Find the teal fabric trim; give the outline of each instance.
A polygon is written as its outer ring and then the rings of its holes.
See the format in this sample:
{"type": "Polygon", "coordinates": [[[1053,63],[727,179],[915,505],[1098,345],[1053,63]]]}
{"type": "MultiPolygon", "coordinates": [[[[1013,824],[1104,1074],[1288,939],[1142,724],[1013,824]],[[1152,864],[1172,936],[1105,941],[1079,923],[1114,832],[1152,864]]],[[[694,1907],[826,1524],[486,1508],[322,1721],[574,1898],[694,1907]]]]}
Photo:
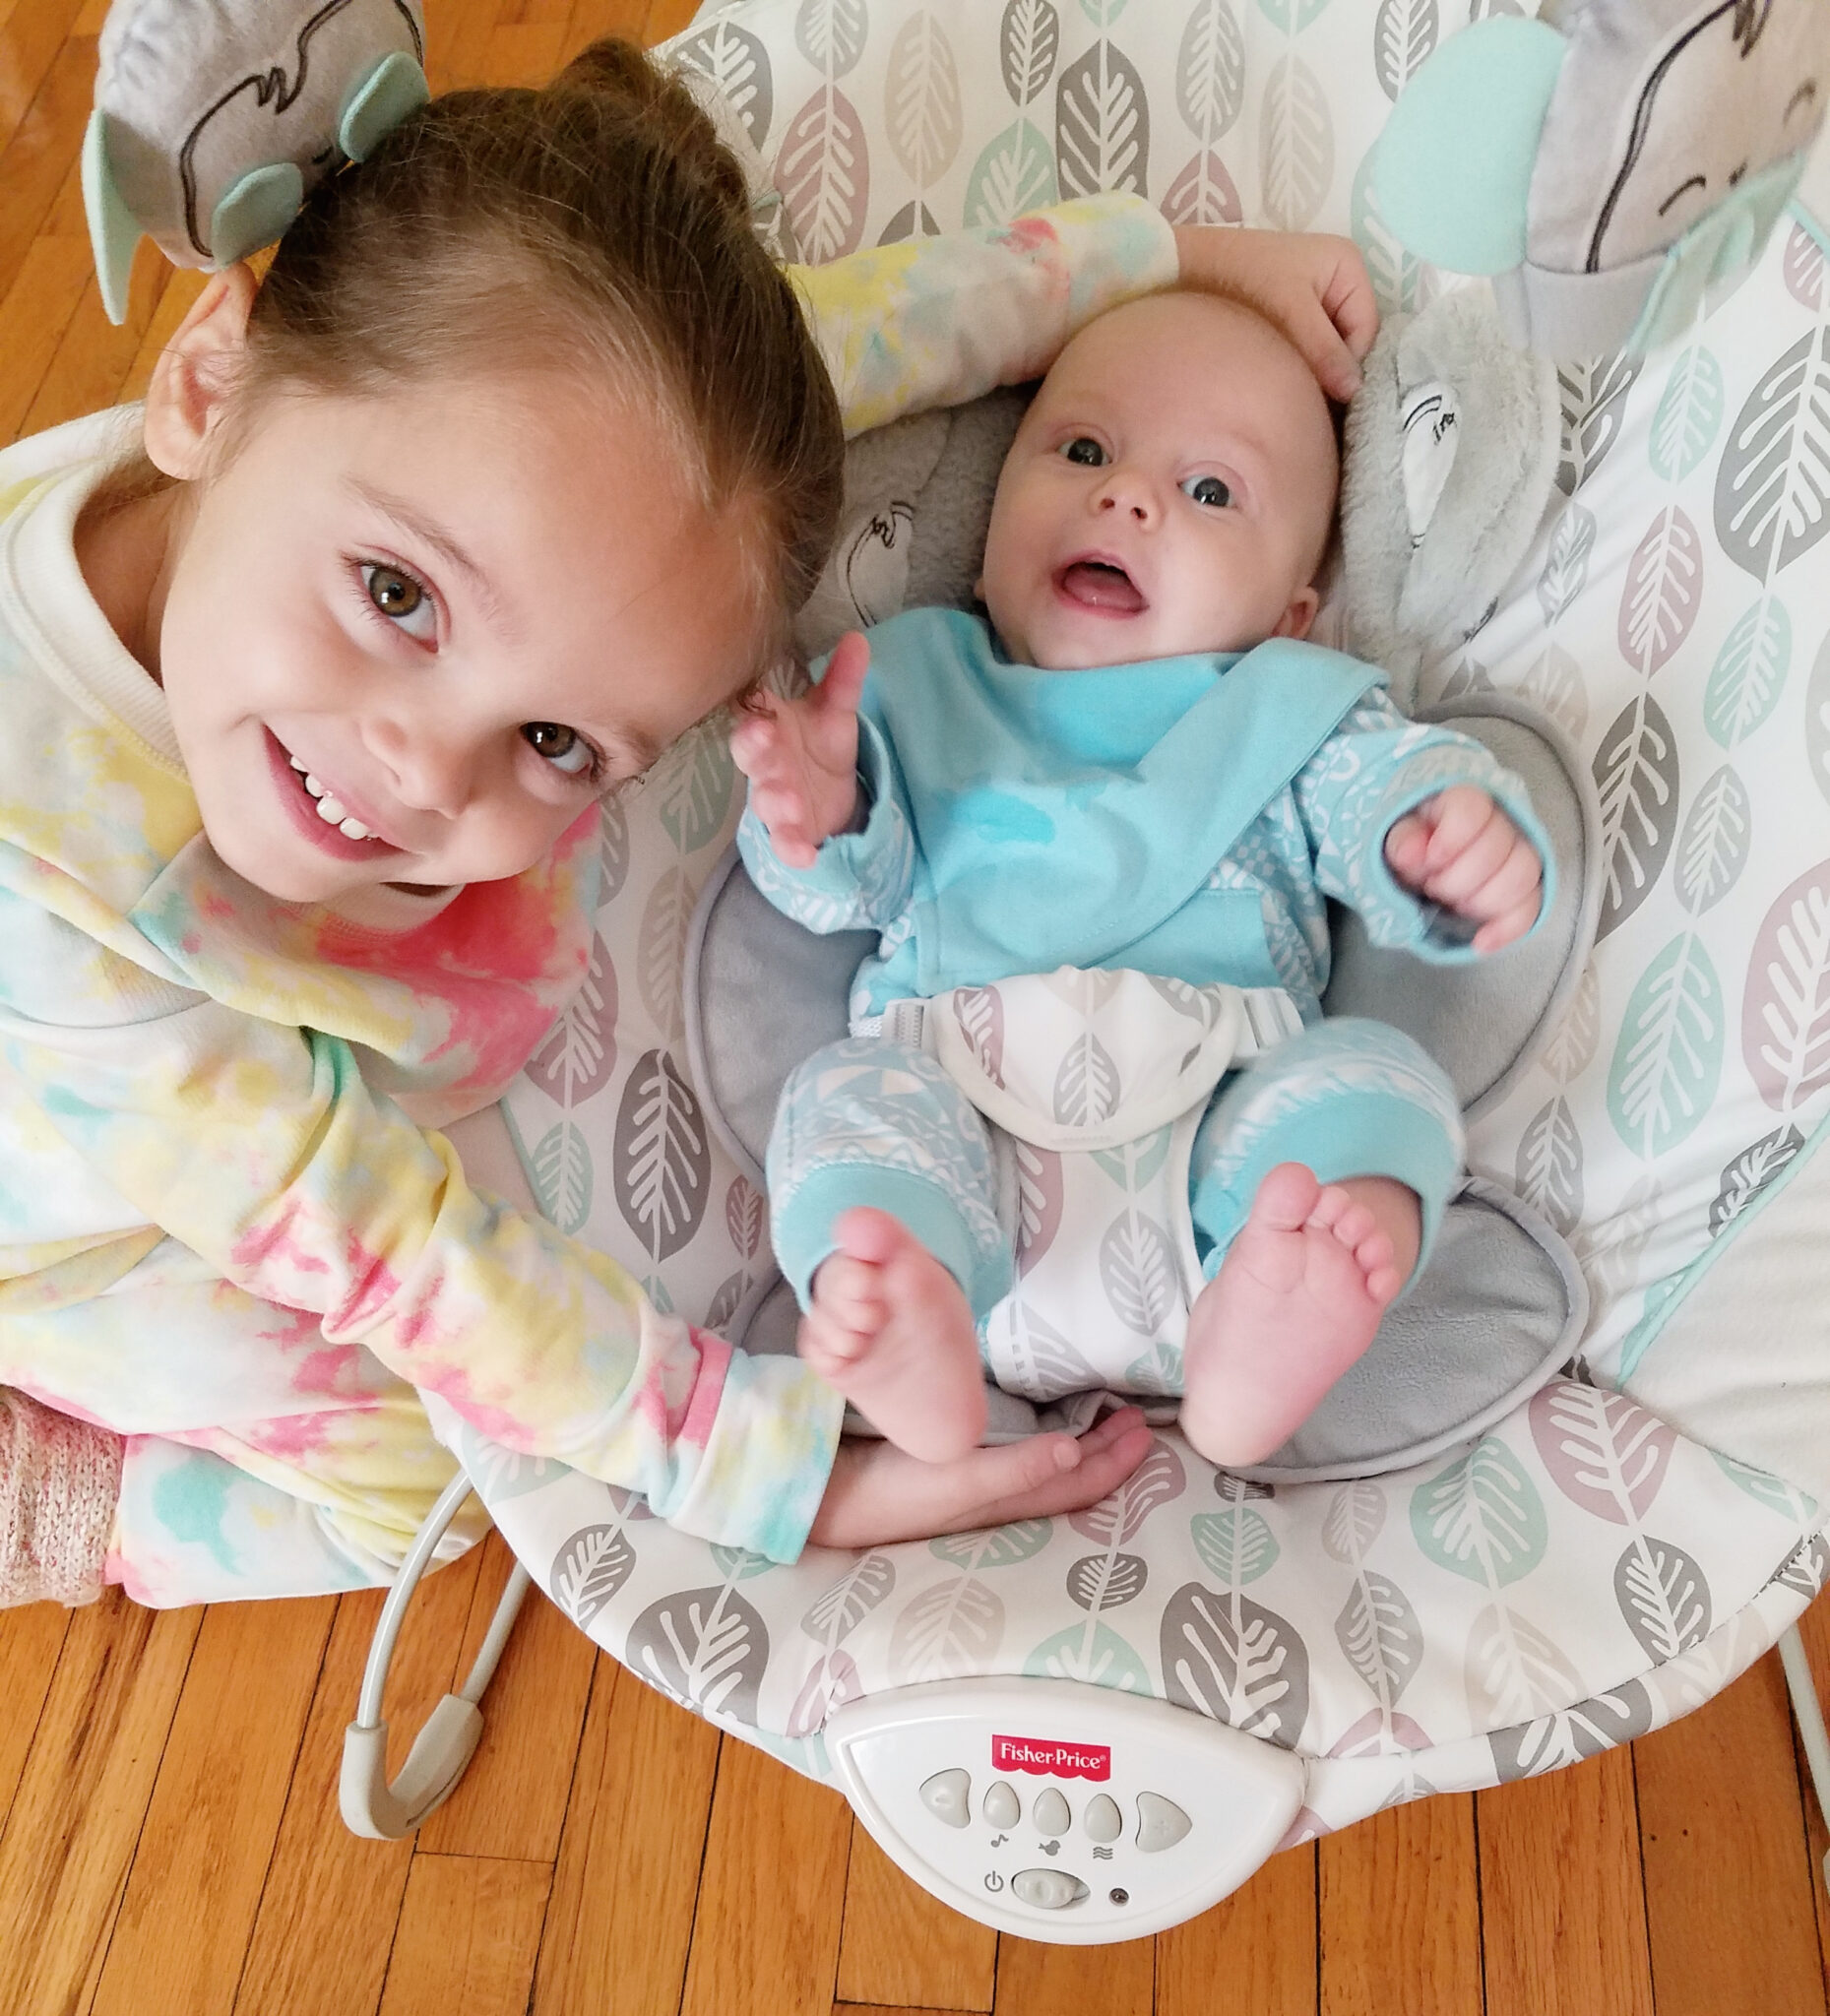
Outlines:
{"type": "Polygon", "coordinates": [[[1560,33],[1539,22],[1504,16],[1482,22],[1445,40],[1408,85],[1373,151],[1371,181],[1381,219],[1405,246],[1425,260],[1460,273],[1492,275],[1513,269],[1525,261],[1530,191],[1543,126],[1569,44],[1560,33]]]}
{"type": "Polygon", "coordinates": [[[94,111],[87,126],[81,159],[81,182],[100,294],[109,321],[116,326],[123,324],[127,313],[130,271],[142,228],[117,188],[109,158],[106,114],[98,108],[94,111]]]}
{"type": "Polygon", "coordinates": [[[898,1220],[959,1281],[977,1319],[982,1318],[1010,1290],[1012,1266],[1008,1253],[982,1254],[976,1251],[967,1225],[942,1189],[922,1176],[866,1163],[835,1163],[813,1171],[772,1215],[772,1234],[778,1261],[802,1309],[809,1305],[811,1281],[819,1265],[838,1248],[831,1229],[844,1211],[860,1206],[879,1209],[898,1220]]]}
{"type": "Polygon", "coordinates": [[[1779,1177],[1760,1191],[1751,1204],[1685,1268],[1649,1288],[1644,1312],[1622,1342],[1619,1361],[1613,1376],[1616,1389],[1621,1390],[1690,1292],[1737,1239],[1741,1231],[1782,1193],[1813,1158],[1830,1133],[1830,1116],[1825,1116],[1779,1177]]]}
{"type": "Polygon", "coordinates": [[[1409,1102],[1382,1094],[1331,1095],[1324,1104],[1298,1113],[1274,1128],[1229,1185],[1203,1180],[1196,1188],[1192,1209],[1198,1232],[1215,1243],[1203,1262],[1204,1275],[1211,1280],[1247,1215],[1258,1188],[1270,1169],[1285,1162],[1302,1163],[1325,1184],[1359,1175],[1389,1176],[1416,1189],[1423,1207],[1419,1260],[1401,1292],[1407,1292],[1424,1268],[1448,1201],[1460,1183],[1461,1166],[1452,1146],[1431,1118],[1409,1102]]]}

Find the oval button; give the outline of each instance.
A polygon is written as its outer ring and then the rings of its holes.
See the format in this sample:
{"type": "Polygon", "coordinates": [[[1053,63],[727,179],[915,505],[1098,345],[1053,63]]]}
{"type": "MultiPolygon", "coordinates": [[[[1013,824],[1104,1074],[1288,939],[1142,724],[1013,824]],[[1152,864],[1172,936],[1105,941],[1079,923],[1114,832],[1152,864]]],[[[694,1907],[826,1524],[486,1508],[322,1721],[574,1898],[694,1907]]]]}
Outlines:
{"type": "Polygon", "coordinates": [[[1071,1824],[1071,1813],[1067,1802],[1059,1791],[1049,1788],[1042,1792],[1035,1801],[1032,1811],[1034,1823],[1043,1838],[1056,1838],[1067,1832],[1071,1824]]]}
{"type": "Polygon", "coordinates": [[[933,1774],[919,1786],[919,1796],[928,1809],[948,1825],[961,1829],[969,1824],[970,1774],[964,1768],[953,1768],[933,1774]]]}
{"type": "Polygon", "coordinates": [[[1122,1832],[1123,1824],[1121,1812],[1115,1801],[1106,1794],[1099,1794],[1090,1801],[1083,1819],[1084,1830],[1096,1843],[1106,1844],[1116,1840],[1122,1832]]]}
{"type": "Polygon", "coordinates": [[[1067,1871],[1048,1868],[1032,1868],[1018,1872],[1011,1880],[1011,1891],[1021,1902],[1048,1910],[1057,1910],[1079,1903],[1089,1894],[1087,1885],[1067,1871]]]}
{"type": "Polygon", "coordinates": [[[1021,1802],[1014,1790],[1007,1782],[1000,1780],[992,1784],[985,1794],[981,1808],[983,1820],[995,1828],[1005,1831],[1016,1826],[1021,1816],[1021,1802]]]}

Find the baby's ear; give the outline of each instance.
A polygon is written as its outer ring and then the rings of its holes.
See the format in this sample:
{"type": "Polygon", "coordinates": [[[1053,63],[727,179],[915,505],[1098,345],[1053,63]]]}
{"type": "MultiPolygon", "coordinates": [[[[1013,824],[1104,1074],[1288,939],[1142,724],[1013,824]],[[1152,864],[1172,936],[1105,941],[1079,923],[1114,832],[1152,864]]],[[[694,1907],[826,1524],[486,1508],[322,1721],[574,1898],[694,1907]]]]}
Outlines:
{"type": "Polygon", "coordinates": [[[248,320],[258,286],[250,268],[240,262],[212,277],[157,362],[145,401],[144,438],[147,455],[165,474],[188,480],[206,473],[208,440],[225,410],[245,348],[248,320]]]}
{"type": "Polygon", "coordinates": [[[1298,642],[1307,637],[1314,623],[1320,607],[1320,595],[1312,585],[1298,591],[1293,598],[1273,635],[1298,642]]]}

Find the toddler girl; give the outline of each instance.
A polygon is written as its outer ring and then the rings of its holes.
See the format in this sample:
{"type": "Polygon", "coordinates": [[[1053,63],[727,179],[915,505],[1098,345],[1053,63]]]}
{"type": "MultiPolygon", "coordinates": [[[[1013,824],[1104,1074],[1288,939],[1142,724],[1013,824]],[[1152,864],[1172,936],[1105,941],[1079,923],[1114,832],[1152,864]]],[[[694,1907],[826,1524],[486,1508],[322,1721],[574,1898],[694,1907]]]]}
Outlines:
{"type": "MultiPolygon", "coordinates": [[[[1086,204],[942,248],[899,247],[789,284],[749,233],[742,177],[684,93],[623,45],[600,44],[544,91],[451,94],[315,191],[259,289],[244,267],[213,279],[157,367],[134,455],[105,416],[21,445],[0,467],[0,1601],[93,1595],[103,1572],[148,1602],[325,1589],[384,1579],[451,1470],[417,1399],[434,1392],[488,1435],[645,1492],[657,1514],[712,1539],[791,1559],[808,1537],[850,1545],[1089,1502],[1123,1478],[1147,1444],[1135,1420],[942,1467],[838,1444],[839,1403],[799,1362],[749,1358],[649,1304],[623,1270],[472,1189],[438,1126],[489,1103],[537,1043],[587,965],[599,798],[776,663],[833,536],[842,429],[1036,368],[1079,320],[1175,276],[1176,241],[1140,202],[1086,204]]],[[[1210,277],[1278,299],[1335,371],[1370,335],[1363,278],[1333,244],[1181,244],[1210,277]]]]}
{"type": "MultiPolygon", "coordinates": [[[[1369,1343],[1459,1177],[1460,1114],[1446,1078],[1410,1040],[1371,1023],[1319,1021],[1329,963],[1323,896],[1353,903],[1376,940],[1445,959],[1497,949],[1529,929],[1541,906],[1542,840],[1521,789],[1475,741],[1400,720],[1372,668],[1307,644],[1338,480],[1334,426],[1313,373],[1282,335],[1239,304],[1184,292],[1118,307],[1070,342],[1030,407],[999,475],[979,587],[990,624],[951,610],[913,610],[872,631],[870,684],[854,638],[817,688],[738,726],[734,754],[753,782],[740,845],[762,892],[816,930],[873,927],[883,935],[853,990],[852,1040],[817,1053],[786,1085],[768,1157],[774,1241],[805,1307],[799,1349],[905,1450],[939,1461],[972,1446],[985,1419],[976,1328],[1012,1287],[1011,1240],[999,1224],[993,1148],[978,1112],[926,1053],[884,1039],[893,1003],[1060,968],[1131,970],[1187,983],[1286,988],[1305,1027],[1222,1083],[1194,1140],[1190,1201],[1210,1279],[1188,1311],[1185,1353],[1166,1344],[1188,1439],[1213,1462],[1257,1464],[1278,1447],[1369,1343]]],[[[1126,1331],[1116,1311],[1087,1308],[1084,1322],[1126,1331]]]]}

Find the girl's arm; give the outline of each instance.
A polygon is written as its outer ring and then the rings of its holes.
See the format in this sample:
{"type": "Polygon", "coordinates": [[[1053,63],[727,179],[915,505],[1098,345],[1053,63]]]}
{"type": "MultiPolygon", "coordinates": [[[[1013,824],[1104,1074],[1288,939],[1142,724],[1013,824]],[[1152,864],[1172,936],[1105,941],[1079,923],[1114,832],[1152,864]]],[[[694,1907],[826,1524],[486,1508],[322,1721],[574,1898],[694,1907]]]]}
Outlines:
{"type": "Polygon", "coordinates": [[[963,402],[994,387],[1040,376],[1074,331],[1118,302],[1177,284],[1212,288],[1252,304],[1285,330],[1334,398],[1350,397],[1378,322],[1371,287],[1357,249],[1347,239],[1225,228],[1173,229],[1151,205],[1132,195],[1084,198],[994,226],[875,248],[821,267],[791,269],[852,435],[915,410],[963,402]]]}

